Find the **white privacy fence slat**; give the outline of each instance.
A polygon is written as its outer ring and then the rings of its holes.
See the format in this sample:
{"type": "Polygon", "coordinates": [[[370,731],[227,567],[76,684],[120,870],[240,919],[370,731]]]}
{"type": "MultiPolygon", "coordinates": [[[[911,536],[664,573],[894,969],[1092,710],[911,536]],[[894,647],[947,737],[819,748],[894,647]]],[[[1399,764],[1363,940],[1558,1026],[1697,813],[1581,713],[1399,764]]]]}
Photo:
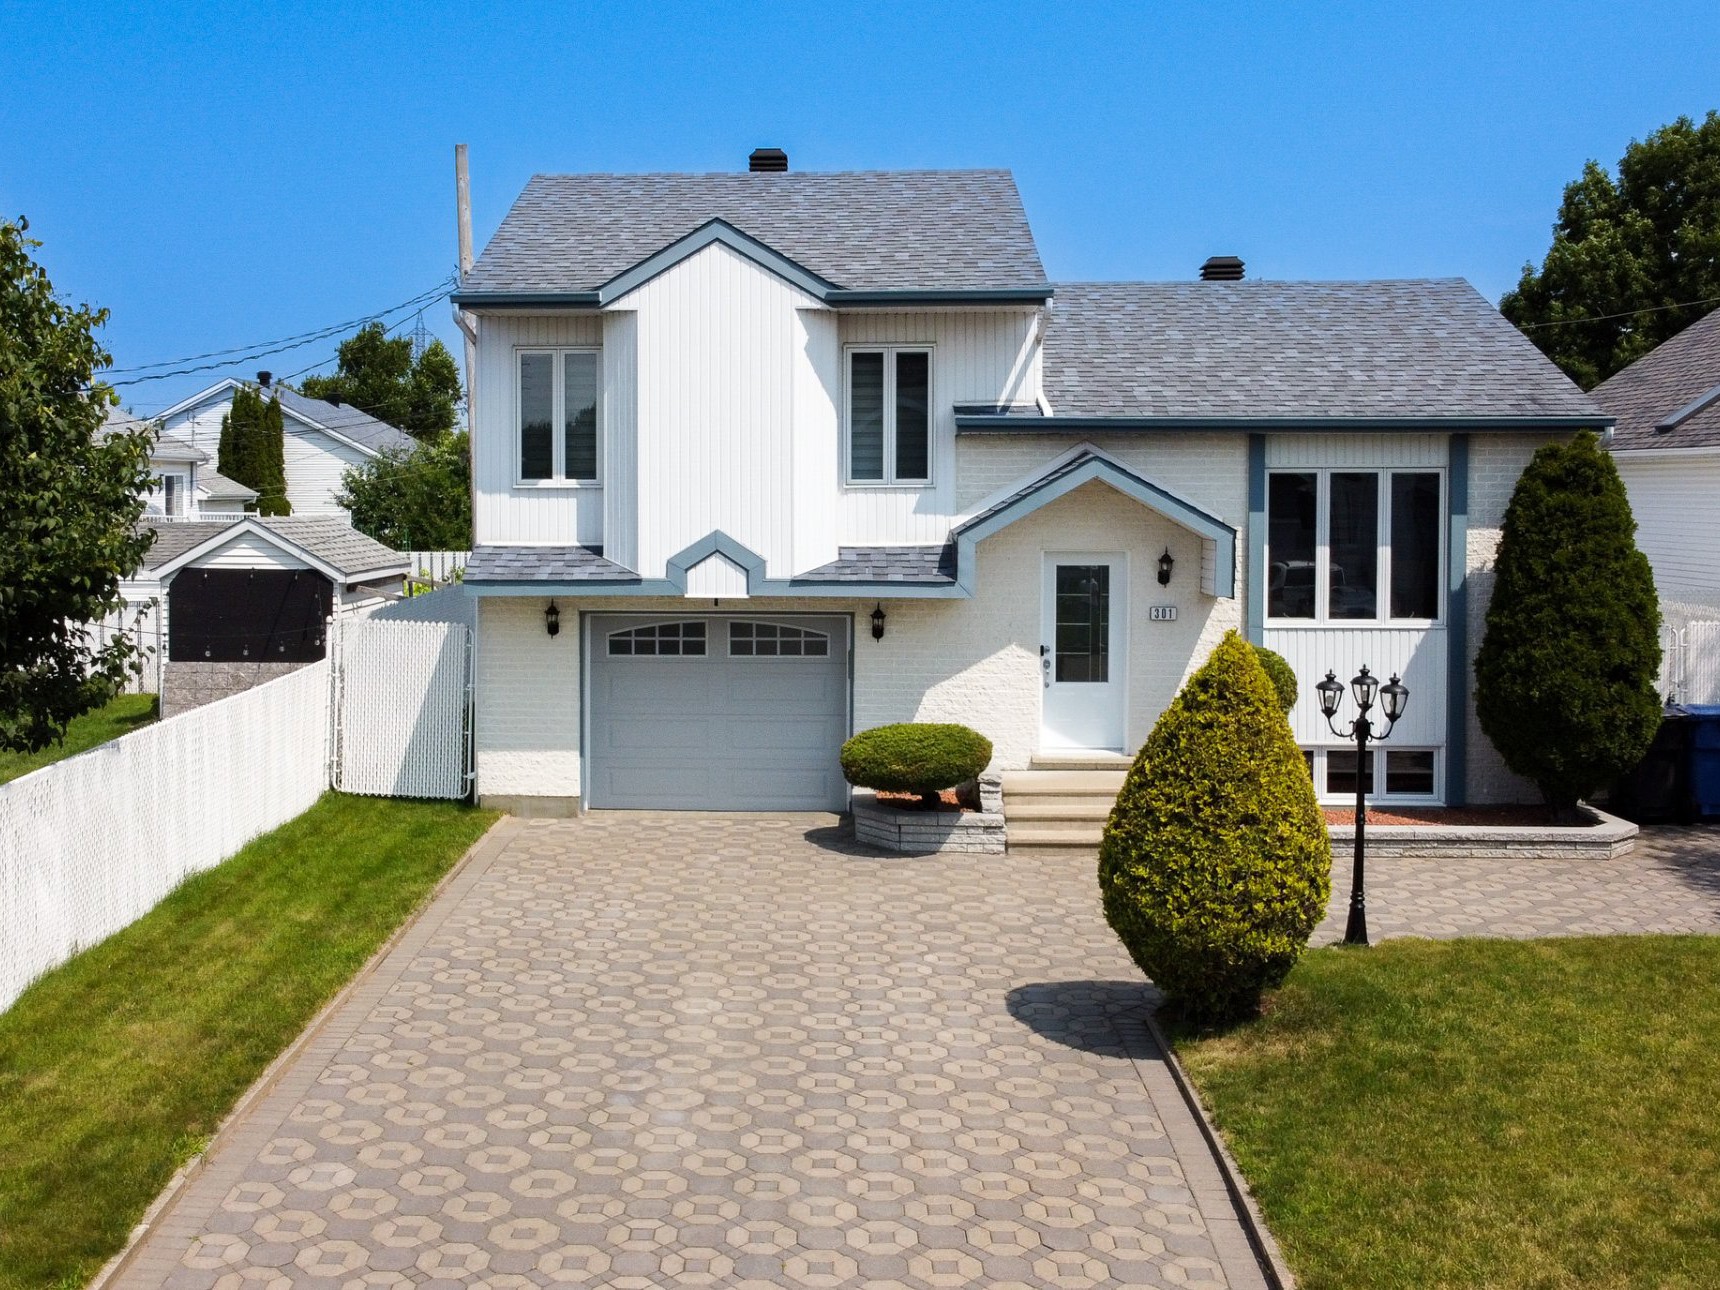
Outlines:
{"type": "Polygon", "coordinates": [[[412,551],[406,553],[409,563],[409,575],[413,577],[425,577],[439,584],[454,580],[457,572],[464,569],[470,555],[470,551],[412,551]]]}
{"type": "Polygon", "coordinates": [[[336,787],[350,793],[399,797],[457,799],[467,796],[470,762],[470,632],[462,623],[368,620],[340,625],[335,649],[336,787]]]}
{"type": "Polygon", "coordinates": [[[330,663],[325,660],[248,691],[145,728],[0,786],[0,1011],[8,1007],[31,980],[142,916],[189,875],[211,868],[259,835],[308,810],[328,784],[330,663]]]}
{"type": "Polygon", "coordinates": [[[1692,621],[1683,629],[1682,668],[1680,701],[1691,704],[1720,704],[1720,621],[1692,621]]]}

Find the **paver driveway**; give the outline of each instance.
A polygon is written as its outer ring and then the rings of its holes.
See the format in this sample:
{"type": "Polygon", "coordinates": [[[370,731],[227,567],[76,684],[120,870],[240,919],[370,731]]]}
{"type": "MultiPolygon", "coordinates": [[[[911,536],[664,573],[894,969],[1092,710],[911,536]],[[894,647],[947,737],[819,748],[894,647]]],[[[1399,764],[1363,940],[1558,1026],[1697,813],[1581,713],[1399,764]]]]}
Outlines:
{"type": "Polygon", "coordinates": [[[235,1290],[316,1283],[362,1290],[394,1284],[474,1285],[1035,1286],[1264,1284],[1211,1155],[1138,1020],[1150,996],[1101,918],[1091,864],[998,857],[879,858],[843,843],[832,818],[615,814],[571,822],[507,823],[237,1124],[125,1269],[121,1284],[235,1290]]]}

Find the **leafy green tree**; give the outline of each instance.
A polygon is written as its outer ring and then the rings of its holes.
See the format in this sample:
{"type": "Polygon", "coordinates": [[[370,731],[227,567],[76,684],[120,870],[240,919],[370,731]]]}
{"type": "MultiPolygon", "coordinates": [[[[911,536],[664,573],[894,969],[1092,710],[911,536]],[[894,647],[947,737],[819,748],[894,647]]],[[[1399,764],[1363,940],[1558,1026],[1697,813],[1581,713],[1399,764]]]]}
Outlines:
{"type": "Polygon", "coordinates": [[[137,526],[149,482],[150,429],[104,433],[105,412],[114,401],[111,390],[94,379],[112,361],[94,335],[108,311],[62,304],[31,252],[41,243],[27,237],[28,221],[0,222],[0,493],[6,500],[0,507],[0,749],[33,752],[62,737],[71,719],[108,701],[141,664],[135,647],[123,636],[94,646],[86,625],[120,609],[119,581],[136,572],[154,537],[137,526]]]}
{"type": "Polygon", "coordinates": [[[1711,311],[1720,300],[1720,113],[1711,110],[1699,125],[1686,116],[1629,145],[1619,163],[1617,181],[1594,160],[1587,163],[1580,178],[1566,186],[1550,248],[1540,269],[1525,264],[1518,287],[1501,298],[1500,310],[1585,389],[1594,386],[1711,311]]]}
{"type": "Polygon", "coordinates": [[[471,477],[467,434],[459,433],[420,443],[409,450],[394,449],[345,472],[337,501],[350,511],[354,527],[396,550],[468,550],[472,544],[471,477]]]}
{"type": "Polygon", "coordinates": [[[299,386],[304,395],[349,404],[424,441],[452,432],[462,391],[456,362],[439,340],[434,340],[415,358],[410,337],[390,338],[381,323],[370,323],[340,345],[337,374],[304,379],[299,386]]]}
{"type": "Polygon", "coordinates": [[[223,418],[218,447],[218,472],[259,493],[253,509],[262,516],[290,515],[284,465],[284,423],[278,397],[271,397],[266,404],[256,388],[242,385],[237,388],[228,413],[223,418]]]}
{"type": "Polygon", "coordinates": [[[1485,633],[1476,661],[1476,707],[1481,726],[1510,768],[1535,783],[1558,818],[1570,818],[1580,800],[1611,784],[1640,760],[1656,733],[1663,709],[1655,686],[1661,660],[1658,599],[1649,562],[1635,544],[1636,525],[1616,465],[1594,435],[1584,432],[1569,443],[1541,447],[1519,479],[1505,515],[1485,633]]]}
{"type": "Polygon", "coordinates": [[[1256,1009],[1262,991],[1284,980],[1323,915],[1330,892],[1330,844],[1325,822],[1281,702],[1254,649],[1231,631],[1162,715],[1127,776],[1105,828],[1099,858],[1099,880],[1105,916],[1137,964],[1187,1018],[1203,1021],[1228,1020],[1256,1009]]]}

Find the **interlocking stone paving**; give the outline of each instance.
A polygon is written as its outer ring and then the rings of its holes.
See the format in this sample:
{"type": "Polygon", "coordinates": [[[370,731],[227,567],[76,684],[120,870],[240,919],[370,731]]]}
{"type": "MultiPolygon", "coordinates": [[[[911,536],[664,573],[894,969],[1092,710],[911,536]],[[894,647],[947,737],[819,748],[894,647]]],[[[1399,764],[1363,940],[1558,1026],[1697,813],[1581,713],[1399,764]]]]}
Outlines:
{"type": "Polygon", "coordinates": [[[854,847],[828,817],[599,814],[577,822],[508,822],[229,1132],[126,1269],[123,1284],[189,1290],[267,1290],[314,1284],[368,1290],[394,1286],[1086,1287],[1264,1285],[1215,1164],[1140,1020],[1152,997],[1101,918],[1092,864],[992,856],[882,857],[854,847]]]}
{"type": "MultiPolygon", "coordinates": [[[[1444,938],[1464,936],[1532,937],[1634,933],[1720,933],[1720,826],[1644,827],[1634,852],[1614,860],[1557,860],[1515,857],[1367,859],[1367,911],[1371,940],[1405,935],[1444,938]]],[[[1351,884],[1352,849],[1345,844],[1334,849],[1331,905],[1312,943],[1327,944],[1343,939],[1351,884]]]]}

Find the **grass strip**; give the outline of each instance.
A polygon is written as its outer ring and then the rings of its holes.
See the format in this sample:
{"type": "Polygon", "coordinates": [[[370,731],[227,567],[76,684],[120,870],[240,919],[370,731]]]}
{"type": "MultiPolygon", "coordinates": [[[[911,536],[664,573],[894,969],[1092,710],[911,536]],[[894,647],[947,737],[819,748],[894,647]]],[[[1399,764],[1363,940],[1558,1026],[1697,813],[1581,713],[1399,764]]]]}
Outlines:
{"type": "Polygon", "coordinates": [[[71,720],[63,741],[33,753],[0,751],[0,784],[82,752],[152,723],[158,716],[157,696],[150,694],[121,694],[105,705],[71,720]]]}

